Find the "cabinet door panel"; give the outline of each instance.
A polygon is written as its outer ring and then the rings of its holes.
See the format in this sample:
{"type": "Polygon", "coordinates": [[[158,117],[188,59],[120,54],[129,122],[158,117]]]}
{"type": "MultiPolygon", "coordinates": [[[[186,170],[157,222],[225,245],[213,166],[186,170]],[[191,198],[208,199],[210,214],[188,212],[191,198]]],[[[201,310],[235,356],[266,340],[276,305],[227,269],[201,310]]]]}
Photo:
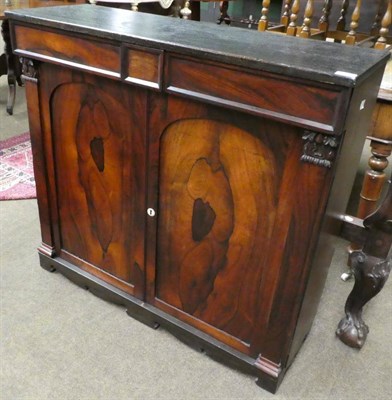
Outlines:
{"type": "MultiPolygon", "coordinates": [[[[297,153],[300,137],[296,129],[276,123],[254,118],[249,122],[240,114],[232,113],[229,118],[224,111],[208,111],[207,107],[196,106],[195,111],[200,118],[185,118],[193,112],[190,107],[184,113],[184,118],[171,123],[160,136],[159,165],[159,207],[157,245],[156,295],[157,305],[165,309],[169,307],[178,310],[177,316],[188,315],[184,320],[197,324],[198,320],[211,333],[222,340],[222,332],[238,339],[244,344],[250,345],[257,322],[261,286],[271,245],[272,235],[276,230],[275,221],[279,206],[279,193],[284,170],[290,147],[297,153]],[[232,122],[223,122],[223,117],[232,122]]],[[[167,113],[170,122],[170,106],[167,113]]]]}
{"type": "MultiPolygon", "coordinates": [[[[137,94],[143,92],[132,91],[116,82],[101,80],[97,86],[94,77],[87,77],[85,82],[76,79],[62,84],[53,91],[50,102],[51,128],[54,151],[54,166],[56,180],[61,256],[73,262],[106,280],[139,297],[143,297],[144,241],[144,205],[145,175],[144,168],[145,160],[144,127],[134,120],[134,113],[130,112],[139,100],[137,94]]],[[[75,76],[84,76],[79,73],[75,76]]]]}

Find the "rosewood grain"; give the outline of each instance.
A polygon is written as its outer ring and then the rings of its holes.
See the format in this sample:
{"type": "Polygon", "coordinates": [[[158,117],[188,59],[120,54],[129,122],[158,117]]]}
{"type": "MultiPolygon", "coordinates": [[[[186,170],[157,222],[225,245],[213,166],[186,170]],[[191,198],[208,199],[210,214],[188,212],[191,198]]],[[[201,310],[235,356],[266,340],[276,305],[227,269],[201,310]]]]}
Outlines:
{"type": "Polygon", "coordinates": [[[277,196],[280,183],[277,177],[269,172],[276,170],[277,158],[285,158],[285,152],[290,142],[282,149],[283,155],[274,155],[268,144],[265,131],[272,135],[277,128],[271,124],[264,126],[260,123],[258,137],[254,137],[246,131],[229,124],[208,119],[186,119],[172,124],[163,132],[160,148],[160,169],[157,278],[157,298],[249,344],[253,332],[257,309],[255,300],[259,295],[258,290],[265,265],[263,254],[267,254],[269,241],[274,225],[277,208],[277,196]],[[193,227],[198,226],[202,233],[196,236],[193,227]],[[209,213],[209,218],[202,218],[205,213],[209,213]],[[204,212],[198,210],[202,207],[204,212]]]}
{"type": "Polygon", "coordinates": [[[265,116],[304,127],[314,128],[329,133],[338,133],[338,114],[337,110],[340,100],[344,95],[344,91],[338,88],[327,88],[305,85],[275,76],[252,73],[190,59],[174,55],[170,55],[167,59],[166,74],[166,90],[171,93],[192,97],[207,102],[250,112],[261,116],[265,116]]]}
{"type": "Polygon", "coordinates": [[[126,55],[125,60],[126,64],[125,68],[126,72],[125,77],[125,81],[136,84],[156,89],[160,89],[162,85],[163,52],[152,49],[148,50],[142,48],[134,47],[132,48],[125,48],[126,55]]]}
{"type": "Polygon", "coordinates": [[[328,241],[329,221],[344,208],[370,118],[387,55],[336,46],[338,61],[330,58],[326,65],[318,65],[314,56],[330,49],[329,44],[302,43],[313,55],[282,46],[280,54],[257,45],[251,55],[253,33],[235,30],[221,43],[232,46],[245,34],[247,47],[216,55],[216,38],[205,34],[203,26],[187,24],[175,44],[168,39],[179,22],[141,14],[137,15],[103,7],[79,6],[50,11],[36,11],[31,15],[11,13],[11,27],[18,54],[29,54],[32,60],[24,60],[25,72],[30,77],[28,99],[31,121],[43,241],[39,256],[44,269],[55,269],[100,296],[126,306],[128,314],[154,328],[161,325],[195,347],[257,376],[259,385],[274,393],[309,331],[320,298],[332,250],[328,241]],[[345,61],[348,54],[360,54],[362,63],[356,78],[344,79],[334,74],[338,68],[353,68],[345,61]],[[41,50],[38,43],[40,31],[46,35],[41,50]],[[86,12],[90,17],[73,24],[86,12]],[[113,55],[113,60],[102,60],[104,54],[113,55]],[[266,62],[267,52],[275,61],[266,62]],[[160,25],[159,36],[155,29],[155,22],[160,25]],[[359,110],[364,99],[367,107],[359,110]],[[42,62],[36,70],[36,59],[42,62]]]}
{"type": "Polygon", "coordinates": [[[144,241],[143,237],[144,223],[144,202],[145,178],[142,171],[145,163],[145,127],[137,114],[144,110],[144,97],[131,92],[117,82],[107,80],[98,84],[97,78],[80,72],[72,72],[56,66],[44,65],[45,72],[41,82],[41,95],[46,105],[42,107],[43,123],[50,145],[46,151],[47,162],[52,163],[50,178],[55,184],[52,188],[52,200],[55,210],[51,221],[59,221],[55,226],[55,241],[58,254],[89,271],[94,271],[103,279],[116,283],[125,291],[141,296],[143,291],[144,241]],[[128,157],[129,153],[134,153],[134,157],[128,157]],[[62,104],[70,104],[66,109],[62,104]]]}
{"type": "Polygon", "coordinates": [[[16,54],[35,58],[51,62],[65,64],[71,67],[77,67],[85,70],[87,69],[97,73],[114,77],[120,77],[120,47],[90,39],[88,40],[77,37],[64,37],[58,33],[47,31],[42,32],[41,30],[25,26],[16,26],[14,33],[15,37],[14,50],[16,54]]]}

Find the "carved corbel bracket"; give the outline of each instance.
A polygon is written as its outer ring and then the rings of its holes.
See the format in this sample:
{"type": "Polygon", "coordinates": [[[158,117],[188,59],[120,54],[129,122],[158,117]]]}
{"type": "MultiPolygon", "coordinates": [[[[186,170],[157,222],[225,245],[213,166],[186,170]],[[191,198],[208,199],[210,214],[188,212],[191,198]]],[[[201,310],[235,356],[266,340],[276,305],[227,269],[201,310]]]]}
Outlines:
{"type": "Polygon", "coordinates": [[[339,144],[339,137],[327,135],[320,133],[313,132],[309,131],[305,131],[302,138],[305,142],[304,145],[303,154],[301,158],[301,161],[309,163],[328,168],[331,168],[336,155],[339,144]]]}
{"type": "Polygon", "coordinates": [[[25,80],[34,81],[32,82],[37,82],[38,78],[38,67],[39,63],[38,61],[23,57],[22,58],[21,56],[20,61],[22,65],[22,75],[25,80]]]}

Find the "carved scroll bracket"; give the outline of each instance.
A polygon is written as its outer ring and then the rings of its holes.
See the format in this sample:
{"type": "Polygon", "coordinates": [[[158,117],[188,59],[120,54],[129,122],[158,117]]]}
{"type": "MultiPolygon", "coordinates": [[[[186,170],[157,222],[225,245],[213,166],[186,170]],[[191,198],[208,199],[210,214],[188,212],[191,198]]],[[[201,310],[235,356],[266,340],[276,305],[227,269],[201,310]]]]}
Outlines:
{"type": "Polygon", "coordinates": [[[22,58],[21,56],[20,61],[22,65],[22,75],[25,80],[34,81],[32,82],[37,82],[38,78],[38,67],[39,63],[38,61],[23,57],[22,58]]]}
{"type": "Polygon", "coordinates": [[[309,131],[305,131],[302,139],[305,141],[303,154],[301,158],[301,161],[309,163],[328,168],[331,168],[333,162],[336,156],[338,145],[339,147],[339,138],[334,136],[325,135],[321,133],[318,133],[309,131]]]}

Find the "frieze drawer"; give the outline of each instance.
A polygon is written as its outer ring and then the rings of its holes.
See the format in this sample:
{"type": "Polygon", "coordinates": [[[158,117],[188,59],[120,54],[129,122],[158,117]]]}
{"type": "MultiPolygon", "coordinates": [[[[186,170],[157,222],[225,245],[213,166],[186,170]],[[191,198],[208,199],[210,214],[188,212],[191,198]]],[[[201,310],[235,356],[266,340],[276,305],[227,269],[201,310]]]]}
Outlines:
{"type": "Polygon", "coordinates": [[[72,68],[76,68],[89,71],[96,74],[104,75],[116,78],[120,78],[120,48],[114,45],[94,40],[87,40],[79,37],[69,36],[65,37],[59,33],[48,31],[44,31],[21,25],[16,25],[14,32],[14,52],[18,55],[27,57],[31,57],[52,63],[61,64],[72,68]]]}
{"type": "Polygon", "coordinates": [[[124,47],[125,59],[125,81],[131,83],[155,89],[161,89],[163,57],[163,51],[134,46],[130,48],[128,47],[124,47]]]}
{"type": "Polygon", "coordinates": [[[322,86],[312,86],[291,81],[275,75],[248,72],[231,67],[224,67],[209,63],[201,63],[200,61],[169,54],[166,58],[166,88],[168,92],[198,99],[202,101],[244,111],[282,121],[286,121],[299,126],[315,129],[328,133],[334,133],[339,134],[340,125],[338,119],[337,107],[344,94],[344,90],[339,92],[339,86],[334,90],[326,89],[322,86]]]}

